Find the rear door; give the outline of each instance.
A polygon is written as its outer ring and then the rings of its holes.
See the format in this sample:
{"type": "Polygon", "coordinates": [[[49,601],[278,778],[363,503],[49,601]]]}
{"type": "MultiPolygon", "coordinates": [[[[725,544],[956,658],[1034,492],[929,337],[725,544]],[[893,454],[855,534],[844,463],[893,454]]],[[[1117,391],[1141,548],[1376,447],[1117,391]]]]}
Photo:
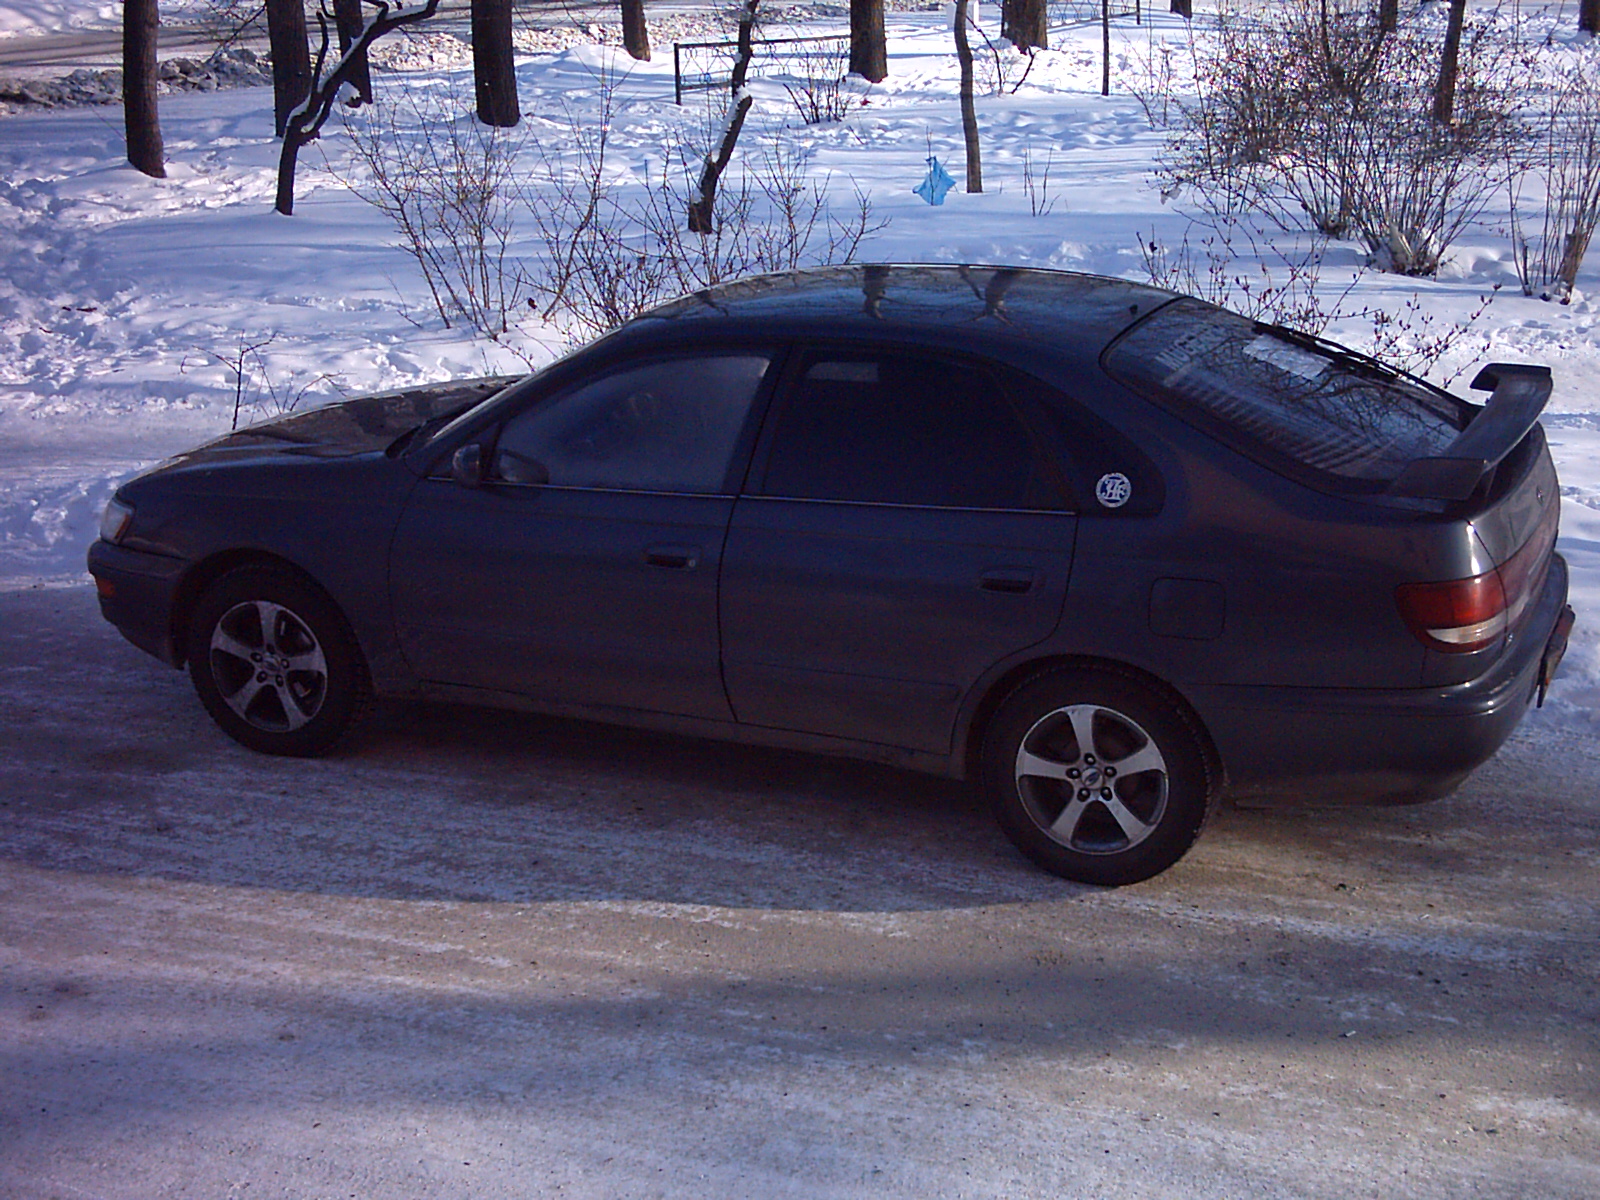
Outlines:
{"type": "Polygon", "coordinates": [[[720,606],[724,678],[737,719],[756,725],[838,736],[937,753],[948,752],[959,703],[980,675],[996,662],[1049,636],[1059,619],[1071,564],[1076,521],[1018,406],[993,371],[980,364],[915,350],[876,351],[817,346],[798,356],[765,428],[746,491],[735,506],[723,562],[720,606]]]}

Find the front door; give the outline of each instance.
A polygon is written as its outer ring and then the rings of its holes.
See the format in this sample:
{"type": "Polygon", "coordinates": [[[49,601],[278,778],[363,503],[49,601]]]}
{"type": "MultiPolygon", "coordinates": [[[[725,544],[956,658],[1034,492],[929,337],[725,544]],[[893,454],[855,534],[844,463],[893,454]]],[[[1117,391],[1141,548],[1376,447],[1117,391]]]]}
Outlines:
{"type": "Polygon", "coordinates": [[[772,357],[763,352],[672,357],[628,364],[533,403],[482,437],[486,482],[473,489],[445,477],[421,481],[399,525],[391,557],[390,586],[402,650],[423,680],[524,694],[557,705],[606,706],[724,719],[730,715],[718,665],[717,592],[719,566],[754,400],[772,357]]]}

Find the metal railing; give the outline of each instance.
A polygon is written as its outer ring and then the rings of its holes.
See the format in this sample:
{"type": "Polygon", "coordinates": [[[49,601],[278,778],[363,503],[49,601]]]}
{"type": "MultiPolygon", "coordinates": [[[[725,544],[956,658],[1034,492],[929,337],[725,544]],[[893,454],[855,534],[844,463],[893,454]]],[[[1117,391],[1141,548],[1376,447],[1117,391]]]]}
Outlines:
{"type": "MultiPolygon", "coordinates": [[[[1050,0],[1047,4],[1047,24],[1051,27],[1077,26],[1097,23],[1103,19],[1102,0],[1050,0]]],[[[1142,24],[1142,0],[1133,0],[1131,5],[1125,0],[1111,0],[1109,19],[1116,20],[1132,17],[1136,24],[1142,24]]]]}

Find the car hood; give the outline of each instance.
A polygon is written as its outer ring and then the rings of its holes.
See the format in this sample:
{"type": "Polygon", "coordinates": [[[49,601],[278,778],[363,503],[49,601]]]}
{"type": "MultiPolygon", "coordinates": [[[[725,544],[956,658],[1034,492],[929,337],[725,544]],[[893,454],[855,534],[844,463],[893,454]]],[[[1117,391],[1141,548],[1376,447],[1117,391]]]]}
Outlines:
{"type": "Polygon", "coordinates": [[[324,458],[337,458],[385,450],[403,434],[432,418],[460,412],[516,381],[517,376],[494,376],[462,380],[405,391],[364,396],[234,432],[179,456],[164,466],[195,465],[237,461],[265,454],[286,454],[324,458]]]}

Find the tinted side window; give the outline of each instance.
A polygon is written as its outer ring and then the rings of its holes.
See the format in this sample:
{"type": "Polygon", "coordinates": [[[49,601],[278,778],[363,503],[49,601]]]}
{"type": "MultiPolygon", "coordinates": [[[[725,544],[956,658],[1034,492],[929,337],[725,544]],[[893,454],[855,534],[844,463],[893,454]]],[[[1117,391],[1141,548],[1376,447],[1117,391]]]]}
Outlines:
{"type": "Polygon", "coordinates": [[[759,355],[726,355],[676,359],[627,367],[553,396],[505,423],[495,448],[493,477],[506,482],[636,490],[711,493],[723,491],[730,459],[771,358],[759,355]]]}
{"type": "Polygon", "coordinates": [[[1166,491],[1159,471],[1136,442],[1051,383],[1011,371],[1002,378],[1009,393],[1018,399],[1033,429],[1041,437],[1045,453],[1059,468],[1062,482],[1080,515],[1126,517],[1149,516],[1162,510],[1166,491]]]}
{"type": "Polygon", "coordinates": [[[1021,509],[1060,508],[1061,502],[1038,469],[1027,430],[990,374],[968,365],[901,354],[824,355],[812,354],[805,362],[778,415],[761,491],[768,496],[948,507],[1021,509]]]}

